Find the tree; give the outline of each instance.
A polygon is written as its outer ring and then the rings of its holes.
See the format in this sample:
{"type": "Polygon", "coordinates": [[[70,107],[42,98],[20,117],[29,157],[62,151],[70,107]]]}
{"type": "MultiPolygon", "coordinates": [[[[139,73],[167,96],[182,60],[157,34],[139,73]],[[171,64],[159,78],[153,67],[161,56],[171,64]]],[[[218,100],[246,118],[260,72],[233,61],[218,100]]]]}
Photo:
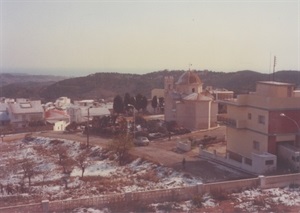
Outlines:
{"type": "Polygon", "coordinates": [[[59,144],[58,144],[54,146],[53,147],[52,151],[53,155],[58,155],[59,163],[60,164],[61,164],[63,160],[67,157],[67,147],[63,145],[59,144]]]}
{"type": "Polygon", "coordinates": [[[141,102],[141,109],[142,107],[143,111],[147,111],[146,110],[148,104],[148,101],[146,97],[144,96],[143,95],[141,102]]]}
{"type": "Polygon", "coordinates": [[[164,97],[161,97],[157,100],[159,100],[159,104],[158,105],[161,112],[163,108],[164,110],[164,97]]]}
{"type": "Polygon", "coordinates": [[[83,151],[83,152],[79,154],[76,158],[76,162],[77,166],[81,168],[81,173],[82,171],[81,177],[83,177],[85,170],[85,169],[87,165],[87,161],[88,153],[87,151],[83,151]]]}
{"type": "Polygon", "coordinates": [[[135,106],[136,102],[136,98],[135,97],[131,97],[130,100],[130,104],[134,106],[135,106]]]}
{"type": "Polygon", "coordinates": [[[110,142],[109,147],[110,150],[117,154],[119,162],[120,166],[121,165],[125,162],[124,161],[128,155],[129,151],[133,146],[133,138],[130,136],[126,134],[119,134],[110,142]]]}
{"type": "Polygon", "coordinates": [[[127,105],[131,104],[131,98],[129,93],[125,93],[124,100],[124,108],[126,112],[128,111],[130,107],[127,105]]]}
{"type": "Polygon", "coordinates": [[[123,112],[124,108],[124,106],[122,98],[120,95],[118,95],[114,98],[113,105],[113,109],[115,113],[119,113],[118,114],[123,112]]]}
{"type": "Polygon", "coordinates": [[[154,112],[155,112],[158,105],[158,101],[157,96],[155,96],[152,98],[151,105],[154,110],[154,112]]]}
{"type": "Polygon", "coordinates": [[[63,168],[63,172],[64,174],[68,174],[69,175],[72,171],[75,164],[75,160],[68,156],[65,156],[60,163],[60,164],[63,168]]]}
{"type": "Polygon", "coordinates": [[[143,100],[143,96],[141,94],[137,94],[135,100],[135,105],[134,105],[137,110],[140,111],[141,108],[142,110],[143,103],[142,98],[143,100]]]}
{"type": "Polygon", "coordinates": [[[21,167],[23,171],[23,175],[24,179],[27,178],[28,178],[28,185],[31,186],[31,178],[35,175],[36,171],[35,169],[36,165],[36,164],[33,160],[28,158],[24,158],[21,162],[20,161],[21,167]]]}

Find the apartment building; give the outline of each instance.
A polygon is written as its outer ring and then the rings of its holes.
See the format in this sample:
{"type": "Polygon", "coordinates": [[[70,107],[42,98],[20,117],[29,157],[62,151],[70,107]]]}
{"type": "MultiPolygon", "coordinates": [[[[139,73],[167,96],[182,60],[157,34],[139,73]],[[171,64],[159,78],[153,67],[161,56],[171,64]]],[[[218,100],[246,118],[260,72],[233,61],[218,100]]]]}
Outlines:
{"type": "Polygon", "coordinates": [[[241,164],[243,169],[258,173],[264,173],[276,169],[278,161],[284,162],[289,161],[289,166],[299,169],[300,161],[299,151],[300,143],[300,131],[299,127],[300,117],[300,100],[299,91],[295,90],[294,84],[268,81],[257,82],[256,91],[249,94],[238,95],[236,99],[226,100],[220,101],[227,106],[227,113],[218,116],[218,120],[227,126],[226,130],[227,144],[227,158],[241,164]],[[282,147],[290,147],[288,154],[283,154],[282,147]]]}

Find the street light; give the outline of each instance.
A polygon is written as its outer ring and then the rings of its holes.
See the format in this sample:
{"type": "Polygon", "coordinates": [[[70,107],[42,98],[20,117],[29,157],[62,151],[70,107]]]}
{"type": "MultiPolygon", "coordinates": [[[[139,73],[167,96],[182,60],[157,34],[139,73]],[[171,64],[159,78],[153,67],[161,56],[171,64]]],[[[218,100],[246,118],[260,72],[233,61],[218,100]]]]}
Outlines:
{"type": "Polygon", "coordinates": [[[295,122],[293,123],[297,126],[298,132],[299,133],[300,132],[300,128],[299,125],[296,120],[295,120],[288,116],[283,113],[280,113],[281,118],[282,117],[285,117],[293,122],[295,122]]]}
{"type": "Polygon", "coordinates": [[[133,108],[133,138],[135,138],[135,107],[133,105],[129,104],[127,105],[133,108]]]}

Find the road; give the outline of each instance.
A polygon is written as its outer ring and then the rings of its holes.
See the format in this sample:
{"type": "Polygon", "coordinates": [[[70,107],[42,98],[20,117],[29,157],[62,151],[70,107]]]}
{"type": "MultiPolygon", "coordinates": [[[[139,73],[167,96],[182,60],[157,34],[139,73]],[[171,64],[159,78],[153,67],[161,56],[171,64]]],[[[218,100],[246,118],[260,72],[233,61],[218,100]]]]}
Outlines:
{"type": "MultiPolygon", "coordinates": [[[[185,140],[189,138],[200,139],[204,137],[204,135],[215,136],[219,138],[224,138],[225,131],[225,127],[219,127],[209,131],[200,131],[178,136],[172,136],[170,141],[168,138],[158,139],[150,142],[149,146],[135,147],[130,151],[130,154],[165,166],[170,167],[178,171],[182,171],[188,174],[202,178],[204,182],[211,182],[242,178],[248,177],[246,175],[238,172],[234,172],[230,169],[225,169],[221,166],[206,160],[203,160],[198,157],[198,147],[188,152],[178,152],[177,148],[177,142],[185,140]],[[184,157],[186,161],[184,169],[182,163],[184,157]]],[[[37,136],[71,140],[80,142],[86,144],[87,139],[86,136],[80,133],[72,134],[65,134],[65,133],[49,131],[49,132],[34,133],[37,136]]],[[[111,139],[97,136],[90,136],[89,141],[90,145],[96,145],[106,147],[111,139]]]]}

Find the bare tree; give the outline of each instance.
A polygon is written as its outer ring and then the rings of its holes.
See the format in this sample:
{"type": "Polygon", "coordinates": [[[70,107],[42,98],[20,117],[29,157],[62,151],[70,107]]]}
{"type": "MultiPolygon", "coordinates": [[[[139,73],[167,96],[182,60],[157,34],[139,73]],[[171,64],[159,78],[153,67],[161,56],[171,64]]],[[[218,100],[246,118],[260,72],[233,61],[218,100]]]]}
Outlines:
{"type": "Polygon", "coordinates": [[[61,160],[60,164],[63,168],[63,173],[66,174],[70,174],[72,171],[75,164],[75,160],[68,156],[66,156],[61,160]]]}
{"type": "Polygon", "coordinates": [[[133,141],[132,137],[126,134],[119,134],[111,141],[109,145],[109,149],[117,154],[119,159],[119,164],[121,164],[123,163],[125,159],[128,154],[129,150],[133,147],[133,141]]]}
{"type": "Polygon", "coordinates": [[[84,151],[78,155],[75,160],[76,160],[76,162],[77,166],[81,168],[81,177],[83,177],[85,170],[86,166],[88,165],[87,162],[88,152],[86,151],[84,151]]]}
{"type": "Polygon", "coordinates": [[[20,161],[20,164],[23,171],[23,179],[28,178],[28,183],[30,187],[31,185],[31,179],[36,173],[36,162],[29,158],[25,158],[20,161]]]}
{"type": "Polygon", "coordinates": [[[59,144],[54,146],[53,147],[51,151],[52,155],[56,156],[56,155],[58,156],[59,164],[61,164],[64,159],[67,158],[68,154],[67,153],[67,147],[63,145],[59,144]]]}

